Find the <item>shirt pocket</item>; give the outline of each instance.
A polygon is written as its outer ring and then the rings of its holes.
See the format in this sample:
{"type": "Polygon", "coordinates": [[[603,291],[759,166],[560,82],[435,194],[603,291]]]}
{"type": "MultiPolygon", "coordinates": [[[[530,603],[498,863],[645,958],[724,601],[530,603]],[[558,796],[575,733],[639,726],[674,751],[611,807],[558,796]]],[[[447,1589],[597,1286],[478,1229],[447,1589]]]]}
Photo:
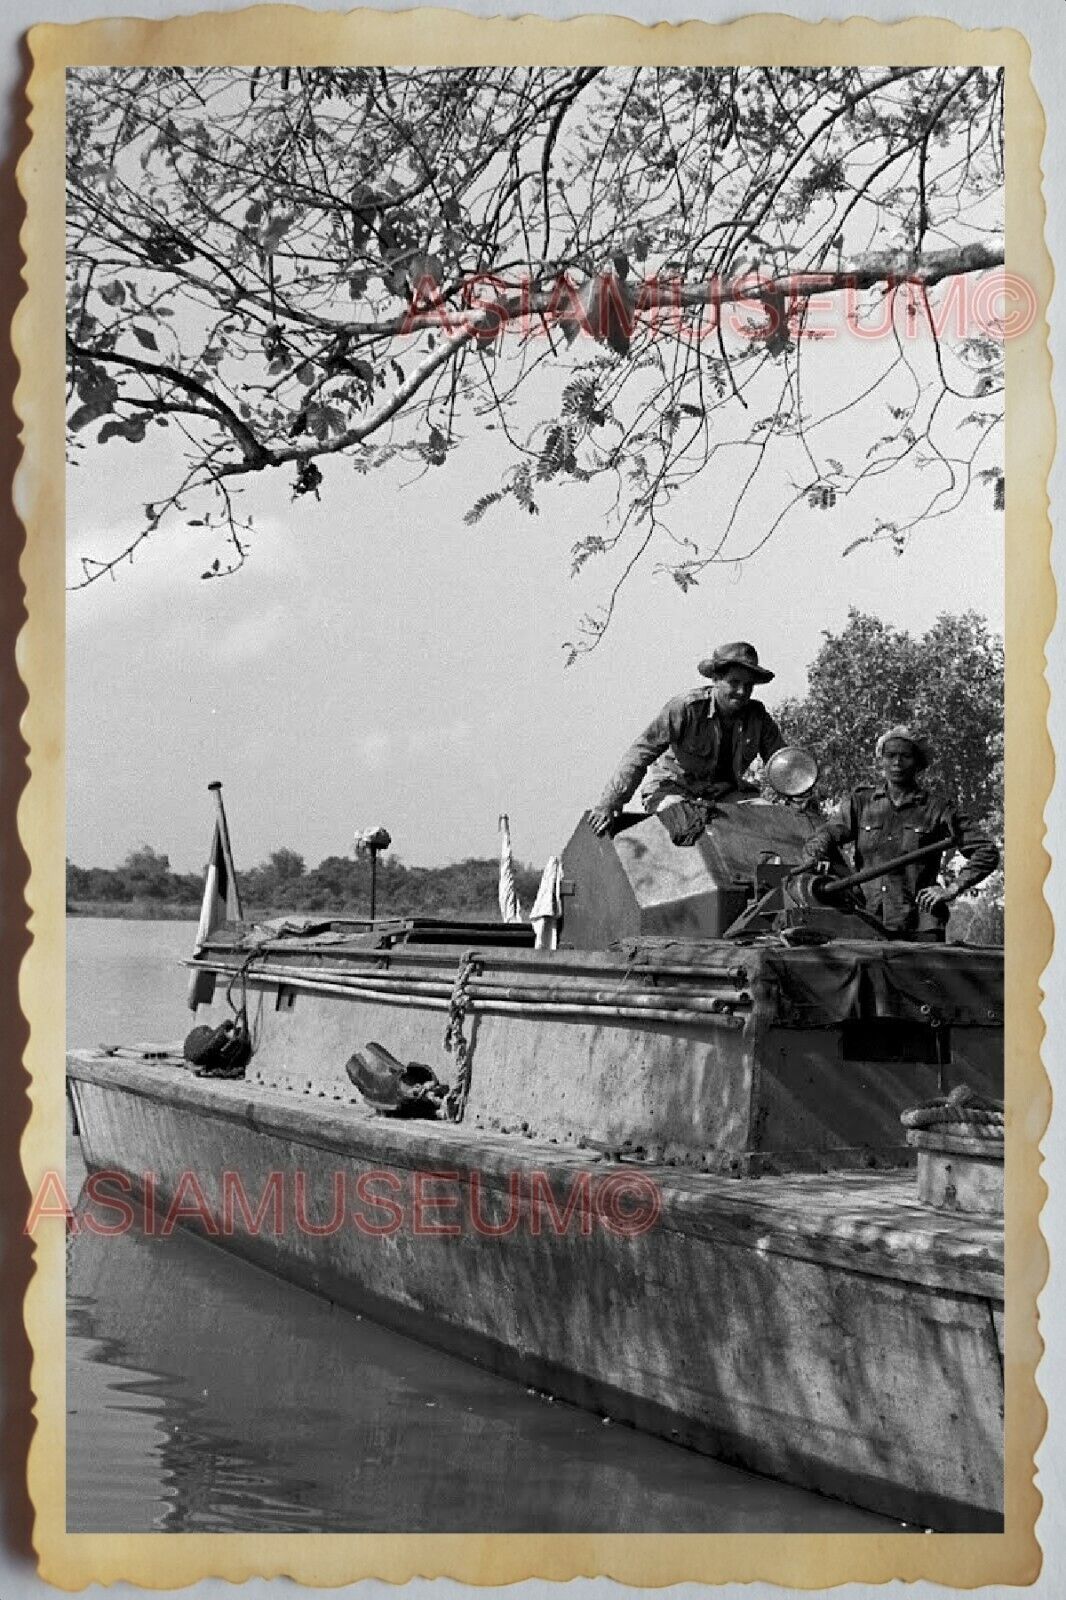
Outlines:
{"type": "Polygon", "coordinates": [[[693,774],[702,774],[713,766],[713,751],[708,748],[706,741],[697,740],[675,747],[670,753],[680,770],[693,774]]]}
{"type": "Polygon", "coordinates": [[[859,824],[857,831],[856,848],[864,864],[868,865],[885,856],[885,832],[884,823],[877,821],[864,821],[859,824]]]}
{"type": "Polygon", "coordinates": [[[938,831],[935,827],[930,828],[927,824],[920,822],[906,824],[900,831],[900,847],[901,853],[919,849],[933,842],[938,836],[938,831]]]}

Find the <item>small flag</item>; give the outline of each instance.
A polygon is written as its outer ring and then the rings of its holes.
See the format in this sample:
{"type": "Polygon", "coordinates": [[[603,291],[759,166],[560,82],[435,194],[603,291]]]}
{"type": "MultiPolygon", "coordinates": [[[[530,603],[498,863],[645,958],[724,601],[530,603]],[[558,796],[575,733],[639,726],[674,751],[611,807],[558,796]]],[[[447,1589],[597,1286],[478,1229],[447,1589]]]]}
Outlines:
{"type": "MultiPolygon", "coordinates": [[[[194,952],[197,957],[215,929],[226,921],[240,920],[241,910],[235,874],[220,820],[216,819],[211,849],[207,865],[204,891],[194,952]]],[[[200,1004],[209,1004],[214,997],[215,973],[200,969],[191,972],[187,997],[189,1008],[195,1011],[200,1004]]]]}
{"type": "Polygon", "coordinates": [[[516,922],[524,920],[515,884],[508,816],[502,813],[499,819],[500,845],[499,904],[501,916],[505,922],[516,922]]]}

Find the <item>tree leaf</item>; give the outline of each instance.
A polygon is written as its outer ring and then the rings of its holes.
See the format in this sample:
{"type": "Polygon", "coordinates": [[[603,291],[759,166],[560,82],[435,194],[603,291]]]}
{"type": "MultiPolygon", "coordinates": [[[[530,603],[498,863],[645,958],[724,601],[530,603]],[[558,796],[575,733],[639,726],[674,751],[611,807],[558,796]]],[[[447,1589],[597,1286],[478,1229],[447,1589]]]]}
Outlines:
{"type": "Polygon", "coordinates": [[[130,324],[130,330],[142,347],[158,352],[158,344],[154,335],[151,331],[136,324],[130,324]]]}
{"type": "Polygon", "coordinates": [[[270,256],[276,251],[285,235],[289,230],[295,219],[295,213],[275,213],[259,231],[258,243],[263,255],[270,256]]]}
{"type": "Polygon", "coordinates": [[[80,365],[75,378],[75,388],[81,399],[88,403],[100,402],[104,411],[118,398],[119,390],[118,382],[93,362],[80,365]]]}
{"type": "Polygon", "coordinates": [[[463,520],[467,526],[471,526],[478,522],[487,510],[494,504],[500,501],[502,497],[500,493],[494,491],[481,496],[465,514],[463,520]]]}
{"type": "Polygon", "coordinates": [[[147,415],[130,418],[114,418],[104,423],[97,437],[98,443],[102,444],[114,437],[121,437],[130,442],[140,443],[145,437],[148,420],[147,415]]]}
{"type": "Polygon", "coordinates": [[[444,277],[444,268],[439,258],[434,254],[419,253],[411,257],[407,266],[407,276],[412,285],[417,285],[422,279],[428,279],[435,285],[439,287],[444,277]]]}
{"type": "Polygon", "coordinates": [[[73,412],[67,424],[71,432],[79,431],[105,414],[110,410],[110,399],[102,396],[98,396],[85,402],[73,412]]]}

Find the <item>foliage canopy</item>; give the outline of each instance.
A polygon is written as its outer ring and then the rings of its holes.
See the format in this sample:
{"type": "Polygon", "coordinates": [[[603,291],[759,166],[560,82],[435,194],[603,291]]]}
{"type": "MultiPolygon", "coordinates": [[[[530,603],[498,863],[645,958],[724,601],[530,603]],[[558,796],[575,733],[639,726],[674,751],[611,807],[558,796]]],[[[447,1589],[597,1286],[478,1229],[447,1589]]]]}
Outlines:
{"type": "Polygon", "coordinates": [[[878,736],[890,725],[906,722],[925,733],[931,748],[929,779],[1002,840],[1003,829],[1003,720],[1004,656],[1002,640],[991,633],[985,620],[974,612],[941,615],[930,629],[918,637],[853,608],[842,632],[824,635],[824,642],[809,669],[807,696],[782,702],[776,710],[793,741],[809,746],[820,761],[822,791],[836,799],[857,785],[878,780],[874,750],[878,736]]]}
{"type": "Polygon", "coordinates": [[[955,507],[976,480],[1002,484],[995,453],[1002,385],[1000,344],[988,335],[945,337],[935,288],[1002,263],[1002,75],[982,68],[589,68],[88,68],[68,74],[68,351],[71,449],[138,447],[169,428],[171,475],[121,551],[83,559],[76,585],[95,582],[168,527],[206,524],[219,538],[206,578],[235,571],[255,541],[239,489],[261,475],[277,475],[292,495],[346,494],[340,478],[402,461],[429,473],[461,452],[475,495],[467,521],[507,508],[533,515],[560,485],[584,485],[596,508],[570,554],[576,571],[592,556],[608,558],[610,596],[583,624],[575,650],[596,643],[620,583],[647,552],[686,589],[711,565],[745,558],[796,510],[856,507],[854,544],[885,538],[901,551],[914,527],[955,507]],[[859,392],[848,393],[845,351],[832,398],[815,375],[811,295],[850,296],[856,318],[881,317],[885,331],[859,392]],[[707,539],[697,545],[673,532],[670,509],[709,465],[715,482],[707,539]],[[863,489],[907,479],[903,513],[860,512],[863,489]],[[770,478],[778,505],[767,518],[752,486],[770,478]],[[833,421],[847,414],[860,447],[850,456],[833,421]],[[907,343],[917,324],[928,333],[924,357],[907,343]]]}

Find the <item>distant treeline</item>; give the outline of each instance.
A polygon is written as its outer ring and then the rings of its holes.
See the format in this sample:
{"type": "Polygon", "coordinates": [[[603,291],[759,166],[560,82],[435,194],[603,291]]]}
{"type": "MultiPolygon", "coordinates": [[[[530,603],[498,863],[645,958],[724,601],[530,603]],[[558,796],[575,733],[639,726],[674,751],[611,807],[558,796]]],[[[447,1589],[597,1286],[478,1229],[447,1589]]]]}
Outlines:
{"type": "MultiPolygon", "coordinates": [[[[310,870],[297,852],[284,848],[273,852],[265,863],[237,874],[245,914],[293,910],[366,915],[369,909],[370,869],[368,860],[330,856],[310,870]]],[[[173,873],[167,856],[146,845],[130,853],[121,866],[113,869],[80,867],[68,860],[66,870],[67,910],[97,910],[122,915],[197,915],[203,892],[203,874],[173,873]]],[[[483,920],[498,918],[498,860],[472,858],[436,868],[409,867],[393,856],[379,858],[377,873],[377,916],[463,917],[483,920]]],[[[539,870],[515,863],[515,880],[527,915],[539,882],[539,870]]]]}

